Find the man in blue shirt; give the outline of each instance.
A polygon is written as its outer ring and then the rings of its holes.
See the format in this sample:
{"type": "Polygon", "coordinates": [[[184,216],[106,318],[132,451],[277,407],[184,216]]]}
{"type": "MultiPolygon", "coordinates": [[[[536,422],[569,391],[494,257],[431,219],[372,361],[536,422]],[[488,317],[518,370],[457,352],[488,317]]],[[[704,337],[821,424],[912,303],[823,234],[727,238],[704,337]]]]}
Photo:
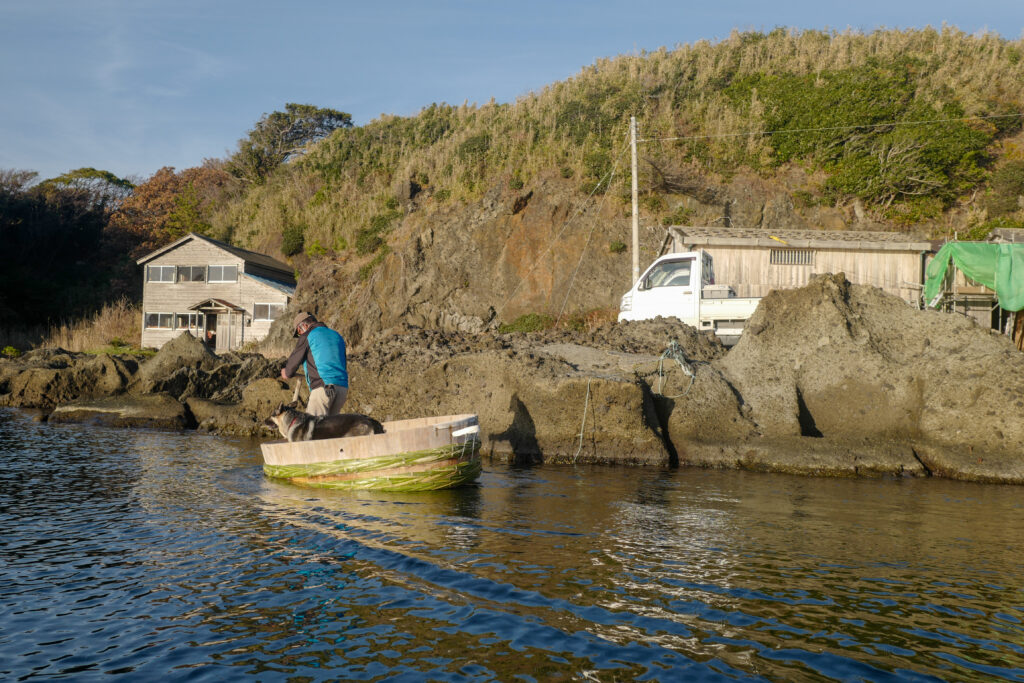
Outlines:
{"type": "Polygon", "coordinates": [[[295,316],[294,323],[299,340],[281,372],[281,377],[287,381],[297,373],[301,364],[310,392],[307,408],[308,413],[315,416],[338,415],[347,398],[348,384],[345,341],[341,335],[320,322],[311,313],[303,312],[295,316]]]}

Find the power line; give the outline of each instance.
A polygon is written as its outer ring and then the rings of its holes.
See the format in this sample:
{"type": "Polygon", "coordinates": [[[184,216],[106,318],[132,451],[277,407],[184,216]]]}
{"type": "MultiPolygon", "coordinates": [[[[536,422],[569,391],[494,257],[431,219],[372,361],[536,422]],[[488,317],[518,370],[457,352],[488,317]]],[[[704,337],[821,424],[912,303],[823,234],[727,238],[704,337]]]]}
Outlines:
{"type": "Polygon", "coordinates": [[[969,117],[914,121],[895,121],[882,123],[827,127],[754,131],[709,135],[702,135],[656,138],[646,138],[638,139],[638,142],[672,141],[761,136],[791,133],[835,131],[847,130],[868,129],[896,126],[927,125],[944,123],[1024,117],[1024,111],[1013,114],[969,117]]]}

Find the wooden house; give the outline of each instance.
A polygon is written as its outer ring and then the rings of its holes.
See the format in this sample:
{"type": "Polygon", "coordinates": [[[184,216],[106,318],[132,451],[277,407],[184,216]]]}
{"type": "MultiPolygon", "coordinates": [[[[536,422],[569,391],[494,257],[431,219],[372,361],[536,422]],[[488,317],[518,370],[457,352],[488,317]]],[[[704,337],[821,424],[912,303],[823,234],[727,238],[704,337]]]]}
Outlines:
{"type": "Polygon", "coordinates": [[[660,251],[680,252],[703,249],[712,255],[715,281],[732,287],[737,297],[763,297],[771,290],[801,287],[807,283],[812,274],[843,272],[851,282],[875,286],[917,305],[920,301],[925,267],[932,244],[900,233],[857,231],[782,230],[775,231],[737,228],[673,226],[669,229],[660,251]]]}
{"type": "Polygon", "coordinates": [[[171,339],[187,331],[210,344],[216,352],[228,351],[266,336],[273,321],[283,313],[294,295],[296,282],[289,266],[266,255],[239,248],[198,234],[192,233],[139,259],[137,263],[144,267],[142,346],[158,348],[171,339]]]}

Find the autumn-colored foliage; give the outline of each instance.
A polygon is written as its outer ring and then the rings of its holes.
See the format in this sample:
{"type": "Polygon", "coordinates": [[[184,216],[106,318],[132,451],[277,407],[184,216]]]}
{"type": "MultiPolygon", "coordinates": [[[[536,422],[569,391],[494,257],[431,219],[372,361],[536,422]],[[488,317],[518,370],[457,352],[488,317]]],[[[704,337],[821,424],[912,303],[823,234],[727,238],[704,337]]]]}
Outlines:
{"type": "Polygon", "coordinates": [[[213,163],[176,172],[172,167],[163,167],[145,182],[137,186],[132,194],[112,217],[108,230],[113,233],[120,233],[120,240],[134,259],[190,232],[207,233],[210,228],[208,215],[217,201],[225,197],[233,186],[233,178],[213,163]]]}

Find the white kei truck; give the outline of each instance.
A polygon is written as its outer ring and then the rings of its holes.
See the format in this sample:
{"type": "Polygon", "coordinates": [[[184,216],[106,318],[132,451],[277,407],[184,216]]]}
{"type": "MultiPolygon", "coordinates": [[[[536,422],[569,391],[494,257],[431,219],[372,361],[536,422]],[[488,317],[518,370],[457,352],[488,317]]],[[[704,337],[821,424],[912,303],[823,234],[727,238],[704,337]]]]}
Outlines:
{"type": "Polygon", "coordinates": [[[711,331],[727,346],[733,346],[738,341],[746,322],[757,308],[760,298],[737,298],[729,285],[715,283],[712,256],[704,250],[667,254],[656,259],[643,273],[633,286],[621,299],[618,321],[648,320],[657,317],[673,317],[702,331],[711,331]]]}

